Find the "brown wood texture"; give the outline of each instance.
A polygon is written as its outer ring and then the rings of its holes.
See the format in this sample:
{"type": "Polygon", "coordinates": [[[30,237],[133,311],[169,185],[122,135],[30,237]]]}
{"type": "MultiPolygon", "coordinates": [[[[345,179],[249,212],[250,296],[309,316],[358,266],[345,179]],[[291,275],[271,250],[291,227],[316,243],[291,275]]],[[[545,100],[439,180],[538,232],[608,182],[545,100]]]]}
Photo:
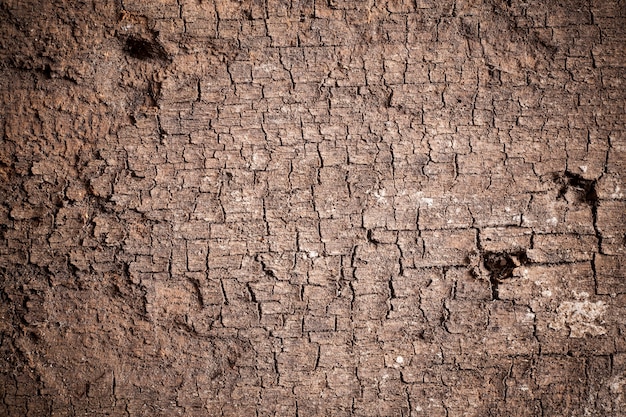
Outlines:
{"type": "Polygon", "coordinates": [[[499,0],[118,0],[69,1],[1,0],[0,9],[0,416],[573,416],[625,416],[626,399],[626,3],[622,0],[509,1],[499,0]]]}

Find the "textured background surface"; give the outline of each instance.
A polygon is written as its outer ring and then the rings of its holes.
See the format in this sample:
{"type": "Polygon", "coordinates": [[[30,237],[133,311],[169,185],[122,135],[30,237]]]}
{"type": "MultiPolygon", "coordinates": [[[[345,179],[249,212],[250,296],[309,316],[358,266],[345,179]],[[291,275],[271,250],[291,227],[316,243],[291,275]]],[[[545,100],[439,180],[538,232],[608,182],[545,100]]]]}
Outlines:
{"type": "Polygon", "coordinates": [[[196,0],[58,2],[0,1],[0,415],[223,416],[618,416],[626,406],[626,172],[626,4],[622,1],[405,1],[291,0],[220,1],[196,0]]]}

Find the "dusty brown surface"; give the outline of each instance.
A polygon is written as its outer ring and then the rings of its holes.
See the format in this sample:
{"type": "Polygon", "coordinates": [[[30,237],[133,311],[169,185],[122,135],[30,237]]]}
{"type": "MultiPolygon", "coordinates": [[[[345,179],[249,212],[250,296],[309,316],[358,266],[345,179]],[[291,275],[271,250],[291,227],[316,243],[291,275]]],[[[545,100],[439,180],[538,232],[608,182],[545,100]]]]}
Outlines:
{"type": "Polygon", "coordinates": [[[621,416],[626,406],[626,84],[626,4],[622,1],[405,1],[291,0],[220,1],[196,0],[57,2],[5,0],[0,2],[0,394],[1,416],[296,416],[621,416]]]}

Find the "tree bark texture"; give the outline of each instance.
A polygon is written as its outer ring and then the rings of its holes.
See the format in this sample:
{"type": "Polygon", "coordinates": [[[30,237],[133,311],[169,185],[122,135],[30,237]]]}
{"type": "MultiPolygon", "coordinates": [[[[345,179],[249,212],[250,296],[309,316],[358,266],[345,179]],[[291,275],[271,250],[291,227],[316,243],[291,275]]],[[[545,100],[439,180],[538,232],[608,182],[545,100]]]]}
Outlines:
{"type": "Polygon", "coordinates": [[[499,0],[114,0],[73,1],[1,0],[0,13],[0,416],[625,416],[626,395],[626,3],[622,0],[509,1],[499,0]]]}

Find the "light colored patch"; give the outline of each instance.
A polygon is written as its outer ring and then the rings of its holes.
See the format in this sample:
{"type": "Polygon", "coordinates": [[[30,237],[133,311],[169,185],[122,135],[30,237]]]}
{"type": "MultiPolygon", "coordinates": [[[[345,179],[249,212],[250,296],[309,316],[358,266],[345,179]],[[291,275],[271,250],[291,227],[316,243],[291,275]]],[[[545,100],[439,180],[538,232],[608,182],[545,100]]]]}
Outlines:
{"type": "Polygon", "coordinates": [[[626,385],[626,379],[620,379],[620,378],[616,376],[616,377],[612,378],[609,384],[610,391],[614,393],[622,393],[622,386],[626,385]]]}
{"type": "Polygon", "coordinates": [[[555,217],[553,217],[546,220],[546,223],[550,225],[555,226],[558,224],[558,219],[555,217]]]}
{"type": "Polygon", "coordinates": [[[575,299],[579,300],[588,299],[590,295],[588,292],[584,291],[583,291],[579,293],[577,291],[573,290],[572,292],[573,294],[575,299]]]}
{"type": "Polygon", "coordinates": [[[561,303],[557,309],[557,317],[554,322],[550,324],[550,328],[558,330],[569,328],[570,332],[569,337],[574,338],[581,338],[586,335],[595,336],[606,334],[606,329],[598,324],[596,324],[596,320],[600,319],[606,312],[608,306],[603,301],[591,302],[587,300],[575,300],[573,301],[565,301],[561,303]]]}
{"type": "Polygon", "coordinates": [[[615,192],[611,194],[611,198],[616,199],[620,199],[624,197],[624,195],[621,191],[621,190],[620,186],[616,186],[614,191],[615,192]]]}
{"type": "Polygon", "coordinates": [[[535,314],[532,312],[527,312],[525,316],[525,320],[521,321],[524,323],[533,323],[535,319],[535,314]]]}
{"type": "Polygon", "coordinates": [[[386,191],[385,189],[381,189],[373,193],[374,196],[379,204],[387,204],[386,191]]]}
{"type": "Polygon", "coordinates": [[[368,190],[364,193],[373,195],[375,197],[378,204],[387,204],[388,202],[386,196],[386,189],[380,189],[376,191],[368,190]]]}
{"type": "Polygon", "coordinates": [[[608,383],[609,389],[614,398],[614,403],[618,405],[622,403],[622,399],[624,391],[622,386],[626,385],[626,379],[622,379],[616,376],[609,380],[608,383]]]}
{"type": "MultiPolygon", "coordinates": [[[[419,191],[414,194],[414,199],[415,197],[418,201],[420,206],[424,205],[429,207],[433,205],[434,201],[434,199],[432,198],[424,197],[424,193],[421,191],[419,191]]],[[[454,203],[458,202],[455,198],[454,203]]]]}

